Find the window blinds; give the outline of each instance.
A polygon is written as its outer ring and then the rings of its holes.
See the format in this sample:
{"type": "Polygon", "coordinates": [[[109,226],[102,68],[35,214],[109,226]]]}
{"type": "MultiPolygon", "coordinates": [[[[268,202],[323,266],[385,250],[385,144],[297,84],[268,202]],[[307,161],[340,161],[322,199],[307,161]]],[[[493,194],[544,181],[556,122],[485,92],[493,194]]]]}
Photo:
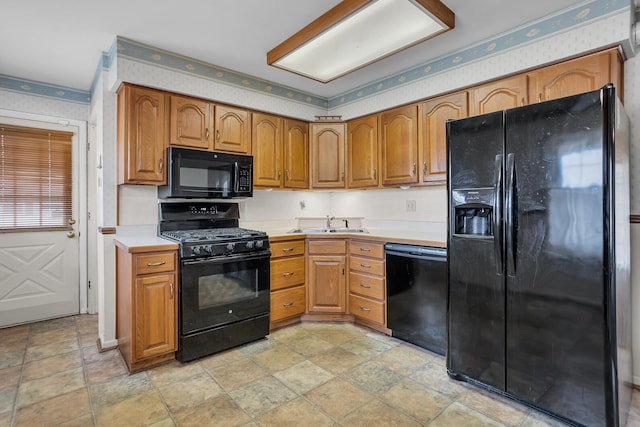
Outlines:
{"type": "Polygon", "coordinates": [[[72,213],[72,139],[73,133],[0,124],[0,232],[68,229],[72,213]]]}

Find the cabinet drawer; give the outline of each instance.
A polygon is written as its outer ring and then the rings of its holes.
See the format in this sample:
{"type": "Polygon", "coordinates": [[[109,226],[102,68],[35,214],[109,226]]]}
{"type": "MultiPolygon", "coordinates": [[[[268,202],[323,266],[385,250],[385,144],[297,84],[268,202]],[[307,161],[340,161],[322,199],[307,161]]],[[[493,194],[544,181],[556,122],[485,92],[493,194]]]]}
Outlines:
{"type": "Polygon", "coordinates": [[[352,272],[349,273],[349,286],[350,292],[359,294],[367,297],[381,300],[385,300],[385,293],[384,278],[375,276],[371,276],[352,272]]]}
{"type": "Polygon", "coordinates": [[[309,240],[309,254],[346,254],[346,240],[309,240]]]}
{"type": "Polygon", "coordinates": [[[292,241],[278,242],[270,243],[270,249],[272,254],[271,258],[278,258],[287,256],[304,255],[305,251],[304,240],[300,240],[296,241],[292,241]]]}
{"type": "Polygon", "coordinates": [[[270,276],[271,280],[270,285],[272,291],[289,287],[296,285],[300,285],[305,283],[305,257],[296,257],[295,258],[277,259],[271,261],[271,269],[270,276]]]}
{"type": "Polygon", "coordinates": [[[176,253],[172,251],[173,252],[160,252],[141,254],[135,255],[135,274],[140,275],[161,272],[176,271],[176,253]]]}
{"type": "Polygon", "coordinates": [[[305,309],[305,290],[304,286],[299,286],[299,287],[272,292],[270,298],[270,305],[271,309],[270,314],[270,320],[272,323],[276,321],[304,313],[305,309]]]}
{"type": "Polygon", "coordinates": [[[384,245],[381,243],[366,242],[358,241],[349,241],[349,253],[352,255],[369,257],[381,259],[384,259],[384,245]]]}
{"type": "Polygon", "coordinates": [[[385,272],[385,261],[381,260],[370,259],[353,256],[351,255],[349,265],[351,271],[355,271],[362,272],[373,275],[384,276],[385,272]]]}
{"type": "Polygon", "coordinates": [[[385,303],[375,301],[352,294],[349,295],[350,311],[354,316],[359,317],[384,325],[385,323],[385,303]]]}

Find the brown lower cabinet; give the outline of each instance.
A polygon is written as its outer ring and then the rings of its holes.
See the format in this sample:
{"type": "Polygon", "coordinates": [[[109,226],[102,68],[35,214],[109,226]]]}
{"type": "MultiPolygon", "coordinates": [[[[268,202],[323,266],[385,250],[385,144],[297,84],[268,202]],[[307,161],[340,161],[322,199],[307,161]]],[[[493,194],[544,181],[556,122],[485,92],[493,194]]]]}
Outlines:
{"type": "Polygon", "coordinates": [[[307,239],[308,257],[307,261],[308,269],[308,285],[307,310],[308,314],[331,315],[337,315],[336,319],[347,313],[346,284],[346,253],[347,241],[343,239],[307,239]]]}
{"type": "Polygon", "coordinates": [[[384,244],[380,242],[375,242],[363,240],[349,240],[349,312],[355,316],[356,322],[364,324],[382,332],[389,333],[386,327],[386,293],[384,244]]]}
{"type": "Polygon", "coordinates": [[[270,283],[271,287],[270,310],[270,330],[292,323],[298,322],[305,311],[306,291],[305,287],[306,277],[305,242],[303,237],[291,240],[271,242],[270,247],[272,254],[270,268],[270,283]]]}
{"type": "Polygon", "coordinates": [[[119,348],[130,372],[136,372],[166,361],[173,360],[177,349],[177,260],[177,250],[160,250],[148,247],[138,248],[129,248],[116,240],[116,336],[119,348]]]}

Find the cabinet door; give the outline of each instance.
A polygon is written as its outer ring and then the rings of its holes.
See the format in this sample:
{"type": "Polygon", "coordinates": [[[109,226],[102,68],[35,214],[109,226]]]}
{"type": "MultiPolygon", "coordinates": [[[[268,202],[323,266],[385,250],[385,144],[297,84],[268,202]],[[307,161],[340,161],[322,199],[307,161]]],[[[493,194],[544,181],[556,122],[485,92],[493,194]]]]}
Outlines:
{"type": "Polygon", "coordinates": [[[176,277],[174,273],[137,277],[135,285],[136,290],[135,313],[136,352],[135,359],[139,359],[167,353],[176,350],[176,295],[176,277]]]}
{"type": "Polygon", "coordinates": [[[215,105],[215,131],[214,150],[233,152],[244,154],[251,154],[251,128],[249,112],[245,110],[231,107],[215,105]]]}
{"type": "Polygon", "coordinates": [[[125,184],[129,183],[160,185],[166,183],[164,170],[166,161],[165,144],[165,94],[154,90],[123,84],[118,93],[118,184],[125,184]]]}
{"type": "Polygon", "coordinates": [[[252,143],[254,186],[273,187],[277,188],[282,186],[282,160],[283,138],[283,121],[281,117],[258,113],[253,113],[252,118],[252,143]]]}
{"type": "Polygon", "coordinates": [[[417,183],[418,179],[417,165],[418,159],[418,108],[416,104],[399,108],[380,113],[380,139],[382,154],[382,185],[395,185],[417,183]]]}
{"type": "Polygon", "coordinates": [[[342,123],[325,123],[321,124],[311,123],[311,149],[312,169],[312,188],[345,188],[345,179],[344,162],[345,146],[344,141],[345,125],[342,123]]]}
{"type": "Polygon", "coordinates": [[[422,107],[422,131],[423,135],[422,140],[422,182],[446,182],[447,153],[446,138],[446,122],[450,119],[460,119],[467,116],[468,103],[467,102],[467,92],[461,92],[439,97],[425,102],[422,107]]]}
{"type": "Polygon", "coordinates": [[[285,119],[284,124],[285,131],[284,144],[284,187],[291,188],[309,188],[309,155],[308,132],[308,125],[306,122],[288,119],[285,119]]]}
{"type": "Polygon", "coordinates": [[[611,56],[609,52],[604,52],[569,61],[556,65],[546,67],[528,74],[529,90],[529,98],[531,102],[550,100],[599,89],[611,81],[611,66],[610,62],[611,56]]]}
{"type": "Polygon", "coordinates": [[[379,183],[378,174],[378,148],[377,115],[374,115],[350,121],[347,124],[347,182],[348,188],[356,188],[377,187],[379,183]]]}
{"type": "Polygon", "coordinates": [[[469,108],[470,112],[470,116],[478,115],[512,108],[528,104],[527,83],[527,79],[526,75],[519,75],[476,87],[470,90],[470,103],[469,108]]]}
{"type": "Polygon", "coordinates": [[[308,311],[315,313],[346,313],[345,256],[327,256],[319,255],[317,256],[309,256],[308,311]]]}
{"type": "Polygon", "coordinates": [[[170,98],[170,137],[169,144],[172,145],[204,149],[212,149],[212,135],[213,131],[211,119],[211,110],[213,107],[210,103],[196,99],[171,95],[170,98]]]}

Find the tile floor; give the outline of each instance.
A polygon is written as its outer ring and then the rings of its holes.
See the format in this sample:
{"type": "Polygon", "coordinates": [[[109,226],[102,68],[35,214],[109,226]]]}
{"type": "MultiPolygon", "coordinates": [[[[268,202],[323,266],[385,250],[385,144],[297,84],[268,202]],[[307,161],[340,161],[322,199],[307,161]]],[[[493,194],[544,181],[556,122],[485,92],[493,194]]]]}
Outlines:
{"type": "MultiPolygon", "coordinates": [[[[79,315],[0,330],[0,426],[336,426],[538,426],[560,426],[564,425],[536,411],[467,385],[449,379],[445,371],[443,358],[363,327],[347,324],[305,323],[276,331],[266,339],[186,364],[174,362],[129,376],[118,350],[99,353],[96,346],[97,332],[97,316],[79,315]]],[[[640,426],[640,393],[636,392],[628,426],[640,426]]]]}

